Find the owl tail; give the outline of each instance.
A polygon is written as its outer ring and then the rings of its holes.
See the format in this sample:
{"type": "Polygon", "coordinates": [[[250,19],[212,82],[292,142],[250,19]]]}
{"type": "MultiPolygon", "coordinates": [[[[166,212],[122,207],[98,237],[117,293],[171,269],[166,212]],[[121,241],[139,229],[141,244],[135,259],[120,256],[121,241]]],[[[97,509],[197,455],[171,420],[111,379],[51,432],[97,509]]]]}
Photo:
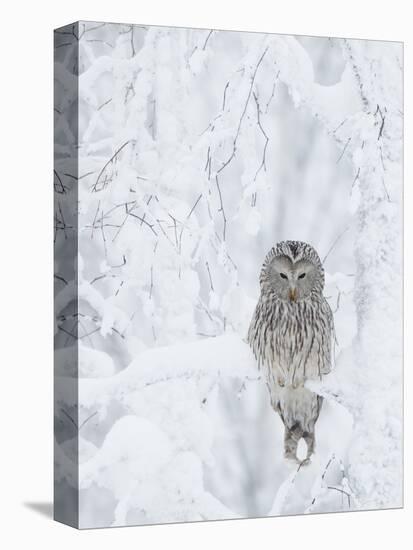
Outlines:
{"type": "Polygon", "coordinates": [[[286,432],[289,432],[290,437],[291,437],[297,442],[300,440],[303,435],[304,431],[302,427],[301,427],[299,423],[295,423],[292,427],[288,429],[286,426],[286,432]]]}

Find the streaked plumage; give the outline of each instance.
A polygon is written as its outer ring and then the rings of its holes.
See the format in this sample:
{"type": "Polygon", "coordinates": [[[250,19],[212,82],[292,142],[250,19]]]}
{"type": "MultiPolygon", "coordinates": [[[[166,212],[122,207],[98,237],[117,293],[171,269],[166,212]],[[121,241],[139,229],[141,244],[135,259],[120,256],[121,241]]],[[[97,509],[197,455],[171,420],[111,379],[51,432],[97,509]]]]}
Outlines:
{"type": "Polygon", "coordinates": [[[332,313],[328,303],[322,294],[324,286],[324,270],[318,254],[312,246],[303,242],[295,241],[279,242],[268,254],[264,262],[260,276],[261,294],[251,322],[248,334],[248,341],[258,362],[259,368],[263,370],[274,410],[278,412],[285,426],[285,457],[295,459],[298,441],[303,437],[307,444],[307,459],[311,456],[314,449],[314,429],[322,404],[322,398],[304,387],[305,381],[309,379],[319,379],[331,370],[332,338],[334,329],[332,313]]]}

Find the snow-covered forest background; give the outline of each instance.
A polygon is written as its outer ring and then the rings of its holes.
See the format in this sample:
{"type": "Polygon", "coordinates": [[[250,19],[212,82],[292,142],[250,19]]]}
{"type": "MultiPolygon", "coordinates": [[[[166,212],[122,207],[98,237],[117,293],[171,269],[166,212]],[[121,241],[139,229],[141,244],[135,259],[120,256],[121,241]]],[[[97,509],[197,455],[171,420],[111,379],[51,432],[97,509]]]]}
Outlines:
{"type": "Polygon", "coordinates": [[[55,271],[56,293],[55,473],[58,501],[78,502],[80,527],[93,527],[397,507],[402,505],[402,227],[403,50],[400,43],[82,22],[55,31],[55,271]],[[316,429],[317,449],[310,465],[301,468],[284,463],[282,422],[270,407],[269,395],[244,338],[259,294],[258,275],[265,255],[274,244],[285,239],[304,240],[317,249],[326,269],[325,294],[334,313],[337,337],[334,372],[312,387],[326,398],[316,429]]]}

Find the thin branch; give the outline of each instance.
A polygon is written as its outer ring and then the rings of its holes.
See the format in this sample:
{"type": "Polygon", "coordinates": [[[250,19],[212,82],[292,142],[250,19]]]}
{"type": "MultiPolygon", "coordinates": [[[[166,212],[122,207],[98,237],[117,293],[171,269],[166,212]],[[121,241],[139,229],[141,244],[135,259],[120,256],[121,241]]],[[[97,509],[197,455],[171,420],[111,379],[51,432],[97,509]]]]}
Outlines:
{"type": "Polygon", "coordinates": [[[68,282],[62,277],[58,275],[54,274],[54,278],[62,282],[66,285],[68,285],[68,282]]]}
{"type": "Polygon", "coordinates": [[[383,175],[381,179],[382,181],[382,183],[386,196],[388,202],[392,202],[391,201],[385,182],[383,175]]]}
{"type": "Polygon", "coordinates": [[[169,213],[168,212],[168,216],[173,220],[174,233],[175,237],[175,244],[177,248],[178,246],[178,241],[177,228],[177,224],[178,220],[173,216],[169,213]]]}
{"type": "Polygon", "coordinates": [[[112,100],[112,98],[110,98],[100,105],[97,109],[99,111],[104,107],[109,104],[112,100]]]}
{"type": "Polygon", "coordinates": [[[333,311],[334,315],[339,310],[341,297],[342,293],[337,287],[338,292],[337,297],[335,310],[333,311]]]}
{"type": "Polygon", "coordinates": [[[216,176],[215,179],[220,201],[220,207],[218,211],[222,213],[223,221],[223,241],[225,241],[226,235],[226,227],[227,221],[223,204],[223,201],[220,187],[219,183],[218,176],[216,176]]]}
{"type": "Polygon", "coordinates": [[[211,290],[214,291],[214,290],[211,274],[208,262],[206,262],[206,267],[208,272],[210,284],[211,290]]]}
{"type": "Polygon", "coordinates": [[[235,137],[234,136],[232,152],[228,158],[222,165],[217,172],[218,174],[228,166],[228,165],[235,156],[237,143],[243,121],[246,114],[247,108],[251,97],[254,84],[256,76],[258,69],[262,62],[265,55],[268,50],[268,46],[267,46],[258,61],[255,68],[251,78],[251,81],[247,97],[245,103],[238,125],[235,137]]]}
{"type": "Polygon", "coordinates": [[[359,178],[360,174],[360,166],[357,171],[356,175],[352,183],[351,190],[352,191],[356,182],[359,178]]]}
{"type": "Polygon", "coordinates": [[[104,181],[102,186],[100,190],[97,188],[100,182],[100,178],[101,178],[104,172],[109,165],[114,162],[114,161],[122,150],[129,144],[131,140],[127,140],[123,145],[118,148],[112,156],[105,164],[101,170],[94,185],[92,187],[92,191],[94,192],[98,192],[104,189],[107,185],[107,180],[104,181]]]}
{"type": "Polygon", "coordinates": [[[344,155],[349,144],[352,138],[350,137],[349,137],[339,157],[336,162],[338,164],[341,160],[344,155]]]}
{"type": "Polygon", "coordinates": [[[122,257],[122,263],[117,265],[115,265],[109,266],[113,269],[114,268],[119,268],[125,266],[127,262],[125,254],[123,254],[122,257]]]}
{"type": "Polygon", "coordinates": [[[202,197],[202,192],[198,197],[191,209],[189,213],[186,218],[186,222],[182,225],[179,237],[179,251],[181,251],[182,242],[182,238],[183,232],[186,226],[186,223],[188,221],[195,209],[202,197]]]}
{"type": "Polygon", "coordinates": [[[347,119],[347,116],[333,131],[332,133],[334,134],[346,123],[347,119]]]}
{"type": "Polygon", "coordinates": [[[338,491],[339,492],[347,496],[348,501],[348,505],[350,508],[350,497],[351,497],[350,493],[347,492],[340,488],[332,486],[327,486],[327,489],[332,490],[338,491]]]}
{"type": "Polygon", "coordinates": [[[255,174],[254,178],[254,182],[255,182],[261,170],[264,169],[266,172],[266,152],[269,142],[269,138],[264,129],[261,123],[260,112],[261,114],[260,107],[257,95],[253,93],[254,100],[256,104],[257,112],[257,122],[260,129],[264,137],[265,141],[261,163],[255,174]]]}
{"type": "Polygon", "coordinates": [[[274,81],[271,94],[267,102],[265,112],[267,115],[268,111],[268,110],[273,98],[274,98],[276,85],[277,80],[279,79],[280,71],[278,71],[275,81],[274,81]]]}
{"type": "Polygon", "coordinates": [[[223,96],[222,111],[226,110],[225,109],[226,100],[226,96],[227,90],[229,86],[229,81],[228,81],[225,86],[223,96]]]}
{"type": "Polygon", "coordinates": [[[208,179],[210,179],[211,173],[211,153],[210,155],[211,147],[209,146],[208,145],[207,158],[206,164],[204,170],[205,171],[209,170],[208,171],[208,179]]]}
{"type": "Polygon", "coordinates": [[[80,176],[76,176],[72,174],[68,173],[65,173],[64,175],[73,179],[76,181],[79,181],[88,176],[93,174],[94,172],[95,171],[90,171],[80,176]]]}
{"type": "Polygon", "coordinates": [[[127,205],[126,207],[126,211],[128,215],[133,217],[141,221],[141,225],[144,224],[151,229],[151,230],[156,236],[158,235],[155,229],[154,228],[153,224],[148,223],[145,219],[145,218],[133,213],[133,211],[128,210],[127,205]]]}
{"type": "Polygon", "coordinates": [[[100,201],[99,199],[98,203],[94,218],[92,224],[91,239],[93,239],[94,233],[95,225],[99,211],[100,211],[100,201]]]}
{"type": "Polygon", "coordinates": [[[72,417],[65,409],[61,408],[61,411],[75,427],[77,430],[78,428],[78,426],[76,422],[72,417]]]}
{"type": "Polygon", "coordinates": [[[81,430],[84,425],[88,422],[95,416],[98,414],[98,411],[93,412],[88,418],[85,419],[79,427],[79,431],[81,430]]]}
{"type": "Polygon", "coordinates": [[[134,27],[135,26],[131,25],[131,31],[130,29],[131,37],[131,44],[132,56],[133,58],[136,54],[134,43],[134,27]]]}
{"type": "Polygon", "coordinates": [[[115,297],[118,296],[119,293],[121,289],[124,284],[125,281],[123,279],[120,283],[120,284],[118,288],[115,293],[115,297]]]}
{"type": "Polygon", "coordinates": [[[342,237],[349,229],[348,225],[336,238],[333,243],[324,257],[322,261],[322,264],[324,264],[326,260],[336,245],[342,237]]]}
{"type": "Polygon", "coordinates": [[[381,118],[381,124],[377,140],[381,140],[380,139],[382,136],[382,134],[385,122],[385,116],[383,115],[379,105],[377,104],[376,112],[373,114],[375,115],[379,114],[381,118]]]}
{"type": "Polygon", "coordinates": [[[208,42],[211,36],[214,31],[212,30],[211,29],[206,39],[202,49],[205,50],[208,42]]]}
{"type": "Polygon", "coordinates": [[[383,116],[382,121],[379,132],[377,140],[378,139],[379,141],[382,136],[382,134],[384,126],[385,120],[385,116],[384,118],[383,116]]]}
{"type": "Polygon", "coordinates": [[[66,193],[66,189],[64,185],[63,184],[62,180],[56,170],[54,170],[54,173],[58,181],[60,186],[60,190],[59,191],[56,187],[56,183],[54,186],[55,191],[60,194],[64,194],[66,193]]]}

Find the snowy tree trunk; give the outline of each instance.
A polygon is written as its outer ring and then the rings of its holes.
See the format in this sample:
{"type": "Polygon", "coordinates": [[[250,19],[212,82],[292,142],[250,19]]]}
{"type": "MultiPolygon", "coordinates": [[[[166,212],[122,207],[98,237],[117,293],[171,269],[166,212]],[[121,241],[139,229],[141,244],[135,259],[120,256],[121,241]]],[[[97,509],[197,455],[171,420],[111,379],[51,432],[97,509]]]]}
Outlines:
{"type": "Polygon", "coordinates": [[[385,58],[377,56],[375,43],[347,44],[347,52],[358,82],[365,112],[355,124],[353,158],[355,169],[355,193],[359,193],[359,206],[357,212],[358,234],[355,245],[357,267],[355,293],[358,321],[358,333],[354,348],[354,358],[358,372],[358,407],[353,412],[355,419],[355,434],[349,457],[349,478],[363,508],[397,507],[402,504],[402,304],[402,183],[402,75],[400,57],[402,48],[400,44],[389,45],[390,54],[385,58]]]}

